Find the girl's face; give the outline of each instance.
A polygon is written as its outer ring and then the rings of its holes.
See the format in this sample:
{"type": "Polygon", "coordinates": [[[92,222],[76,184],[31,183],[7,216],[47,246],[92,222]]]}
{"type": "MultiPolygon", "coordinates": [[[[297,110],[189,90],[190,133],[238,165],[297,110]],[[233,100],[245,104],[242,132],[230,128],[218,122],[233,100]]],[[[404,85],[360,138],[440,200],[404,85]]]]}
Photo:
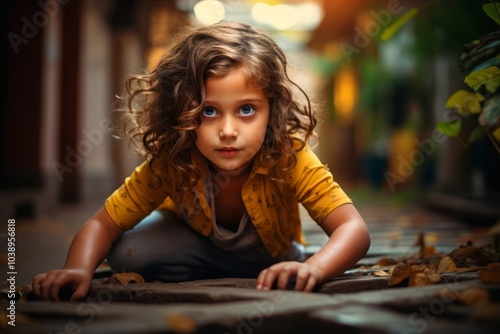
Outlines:
{"type": "Polygon", "coordinates": [[[256,87],[249,78],[244,69],[240,67],[233,70],[221,77],[217,76],[208,77],[205,84],[206,90],[205,103],[200,125],[195,131],[197,136],[196,144],[201,153],[219,170],[241,172],[248,170],[252,160],[261,147],[265,138],[266,128],[269,118],[270,111],[269,101],[263,89],[256,87]]]}

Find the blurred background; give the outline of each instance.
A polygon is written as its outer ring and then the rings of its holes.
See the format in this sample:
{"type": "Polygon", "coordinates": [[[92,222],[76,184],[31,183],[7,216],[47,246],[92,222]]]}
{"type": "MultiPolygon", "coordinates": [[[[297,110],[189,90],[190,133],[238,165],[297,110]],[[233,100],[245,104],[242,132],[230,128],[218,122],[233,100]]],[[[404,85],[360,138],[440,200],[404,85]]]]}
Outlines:
{"type": "MultiPolygon", "coordinates": [[[[333,172],[336,179],[355,200],[363,201],[385,196],[422,203],[456,213],[462,217],[485,218],[499,217],[500,153],[487,136],[469,145],[459,138],[446,136],[436,130],[436,124],[450,115],[444,104],[455,91],[466,88],[460,60],[464,45],[497,29],[497,25],[483,11],[481,1],[365,0],[89,0],[56,0],[22,1],[6,0],[1,3],[2,46],[0,78],[3,82],[0,99],[0,202],[2,222],[9,218],[32,220],[53,216],[67,208],[97,208],[111,192],[121,184],[141,159],[129,150],[127,141],[115,139],[110,131],[117,95],[122,95],[127,75],[152,69],[175,34],[185,26],[210,24],[222,20],[248,22],[269,32],[289,56],[292,76],[322,108],[324,115],[319,129],[320,143],[316,152],[333,172]]],[[[81,214],[88,218],[92,211],[81,214]]]]}

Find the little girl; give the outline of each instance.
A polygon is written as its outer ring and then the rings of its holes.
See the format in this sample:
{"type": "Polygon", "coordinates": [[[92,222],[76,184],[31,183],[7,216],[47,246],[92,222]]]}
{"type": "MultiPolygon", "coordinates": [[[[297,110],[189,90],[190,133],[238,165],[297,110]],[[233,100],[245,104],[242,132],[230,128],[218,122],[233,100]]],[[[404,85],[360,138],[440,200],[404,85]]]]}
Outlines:
{"type": "Polygon", "coordinates": [[[236,23],[220,23],[210,26],[191,30],[184,34],[150,74],[129,78],[127,85],[127,114],[133,125],[126,130],[133,139],[139,139],[146,159],[106,201],[104,206],[82,227],[73,240],[64,268],[37,275],[32,282],[34,294],[44,299],[57,301],[60,289],[65,285],[73,290],[71,300],[82,300],[88,293],[95,269],[105,259],[116,272],[139,272],[146,280],[179,281],[225,277],[257,277],[256,289],[268,290],[276,283],[277,288],[286,289],[290,278],[295,278],[295,291],[312,291],[317,284],[330,280],[355,264],[368,251],[370,240],[366,225],[352,203],[308,145],[316,124],[307,95],[288,77],[286,56],[272,39],[262,32],[246,24],[236,23]],[[302,204],[330,238],[323,248],[304,262],[303,246],[305,242],[300,225],[298,202],[302,204]]]}

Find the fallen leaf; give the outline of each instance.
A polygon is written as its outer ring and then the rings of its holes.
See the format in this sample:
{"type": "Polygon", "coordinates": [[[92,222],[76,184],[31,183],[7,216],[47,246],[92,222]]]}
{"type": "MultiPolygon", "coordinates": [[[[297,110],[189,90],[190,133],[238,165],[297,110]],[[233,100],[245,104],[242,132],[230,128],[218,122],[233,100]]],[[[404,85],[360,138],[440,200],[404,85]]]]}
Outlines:
{"type": "Polygon", "coordinates": [[[413,244],[413,246],[420,246],[421,248],[425,247],[425,238],[424,233],[420,232],[417,237],[413,244]]]}
{"type": "Polygon", "coordinates": [[[121,273],[113,274],[110,278],[108,282],[110,284],[119,284],[138,283],[144,283],[145,281],[143,277],[140,274],[132,272],[127,272],[125,273],[121,273]]]}
{"type": "Polygon", "coordinates": [[[500,284],[500,269],[496,268],[490,269],[491,268],[486,268],[479,271],[479,277],[483,283],[490,284],[500,284]]]}
{"type": "Polygon", "coordinates": [[[429,273],[431,274],[420,272],[422,273],[413,273],[409,278],[409,286],[412,287],[418,287],[423,286],[432,285],[439,281],[440,279],[440,275],[436,273],[429,273]]]}
{"type": "Polygon", "coordinates": [[[436,250],[434,246],[425,246],[421,249],[421,253],[424,255],[432,255],[436,254],[436,250]]]}
{"type": "Polygon", "coordinates": [[[467,272],[478,271],[484,268],[484,267],[475,266],[471,266],[469,267],[457,268],[456,271],[460,273],[467,272]]]}
{"type": "Polygon", "coordinates": [[[437,262],[435,263],[428,263],[428,266],[429,270],[430,270],[435,273],[439,272],[438,271],[438,264],[437,262]]]}
{"type": "Polygon", "coordinates": [[[489,301],[489,292],[485,289],[475,288],[471,288],[466,290],[465,290],[458,294],[457,296],[457,300],[467,305],[475,305],[481,303],[485,303],[489,301]]]}
{"type": "Polygon", "coordinates": [[[447,256],[446,256],[442,258],[438,265],[438,273],[445,273],[450,272],[457,271],[457,268],[454,261],[453,261],[451,257],[447,256]]]}
{"type": "Polygon", "coordinates": [[[426,242],[435,244],[439,242],[440,241],[440,237],[438,233],[433,232],[431,233],[427,233],[426,236],[426,242]]]}
{"type": "Polygon", "coordinates": [[[393,266],[389,272],[390,275],[388,284],[389,286],[393,286],[399,284],[410,276],[410,267],[408,264],[400,262],[401,263],[397,263],[394,267],[393,266]]]}
{"type": "Polygon", "coordinates": [[[383,257],[377,262],[376,266],[381,266],[379,267],[394,265],[397,263],[395,259],[388,257],[383,257]]]}
{"type": "Polygon", "coordinates": [[[492,261],[492,259],[480,249],[475,247],[470,243],[467,245],[462,245],[458,248],[454,250],[449,254],[450,258],[454,261],[457,267],[466,267],[471,265],[482,266],[486,265],[492,261]]]}
{"type": "Polygon", "coordinates": [[[444,300],[448,301],[453,302],[457,299],[460,292],[450,289],[446,287],[438,292],[439,296],[444,302],[444,300]]]}
{"type": "Polygon", "coordinates": [[[426,237],[424,233],[420,232],[417,237],[413,244],[415,246],[419,246],[420,248],[419,255],[422,256],[432,255],[436,254],[436,250],[434,246],[427,246],[426,243],[426,237]]]}
{"type": "Polygon", "coordinates": [[[495,270],[500,270],[500,262],[491,262],[493,263],[489,263],[486,268],[488,269],[495,270]]]}
{"type": "Polygon", "coordinates": [[[417,264],[411,265],[410,270],[411,273],[417,273],[424,272],[427,268],[428,270],[428,265],[424,263],[420,263],[422,264],[417,264]]]}
{"type": "Polygon", "coordinates": [[[185,315],[178,313],[170,313],[165,316],[165,320],[167,324],[174,332],[181,333],[193,333],[197,331],[197,326],[194,320],[185,315]]]}
{"type": "Polygon", "coordinates": [[[389,277],[390,275],[387,271],[379,270],[376,271],[371,274],[378,277],[389,277]]]}
{"type": "MultiPolygon", "coordinates": [[[[8,301],[12,299],[19,300],[26,300],[27,295],[32,291],[32,287],[30,283],[29,285],[21,286],[15,286],[15,290],[14,291],[10,290],[10,288],[11,287],[0,290],[0,301],[8,301]]],[[[9,284],[4,284],[7,285],[9,284]]]]}

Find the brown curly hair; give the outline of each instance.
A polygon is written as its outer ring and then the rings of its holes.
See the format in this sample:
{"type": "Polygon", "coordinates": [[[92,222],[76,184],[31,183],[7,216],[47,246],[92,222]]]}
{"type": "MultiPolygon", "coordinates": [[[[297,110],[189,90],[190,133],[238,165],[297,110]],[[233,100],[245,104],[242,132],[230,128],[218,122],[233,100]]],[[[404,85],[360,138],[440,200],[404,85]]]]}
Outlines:
{"type": "Polygon", "coordinates": [[[194,130],[199,126],[205,98],[205,82],[209,76],[223,76],[236,67],[245,67],[256,85],[263,88],[269,99],[270,107],[270,115],[264,143],[261,149],[270,167],[270,176],[278,180],[283,179],[283,173],[296,164],[295,149],[302,149],[311,136],[315,135],[314,130],[317,121],[311,110],[311,103],[306,93],[288,77],[287,62],[284,52],[267,34],[247,24],[223,22],[214,25],[198,28],[190,28],[180,36],[170,50],[163,56],[155,69],[149,74],[131,76],[126,83],[126,121],[125,131],[133,141],[137,141],[151,167],[157,174],[173,165],[182,174],[181,187],[190,187],[200,179],[200,172],[191,159],[191,153],[195,146],[196,135],[194,130]],[[297,92],[302,96],[299,100],[297,92]]]}

